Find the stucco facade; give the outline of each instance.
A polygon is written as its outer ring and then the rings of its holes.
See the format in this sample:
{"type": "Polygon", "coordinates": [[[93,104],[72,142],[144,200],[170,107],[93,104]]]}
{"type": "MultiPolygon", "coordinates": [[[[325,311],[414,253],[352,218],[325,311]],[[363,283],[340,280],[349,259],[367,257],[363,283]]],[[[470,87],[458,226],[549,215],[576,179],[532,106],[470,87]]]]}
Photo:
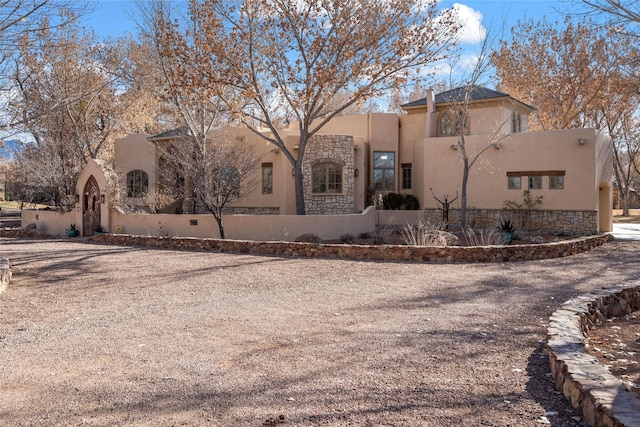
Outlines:
{"type": "MultiPolygon", "coordinates": [[[[308,144],[304,165],[306,209],[310,215],[361,213],[369,203],[364,199],[369,191],[412,194],[419,199],[421,208],[433,213],[443,207],[435,198],[452,200],[461,194],[463,167],[455,123],[461,105],[430,92],[426,98],[404,105],[404,114],[380,113],[335,117],[308,144]],[[334,180],[324,184],[313,183],[319,177],[334,180]],[[321,164],[329,168],[314,174],[314,167],[321,164]]],[[[589,222],[588,226],[573,227],[581,233],[608,231],[612,228],[611,193],[613,173],[612,154],[609,137],[592,129],[580,129],[538,132],[526,132],[528,116],[534,109],[500,92],[489,91],[465,106],[468,117],[464,146],[470,159],[483,151],[471,169],[468,185],[468,206],[474,212],[502,211],[506,200],[521,203],[524,190],[529,190],[532,197],[542,196],[540,211],[556,213],[564,219],[549,218],[550,228],[564,227],[567,221],[589,222]]],[[[262,184],[228,207],[227,213],[294,215],[295,211],[294,180],[291,164],[282,152],[248,129],[226,128],[216,132],[211,138],[232,138],[239,144],[248,144],[260,158],[260,165],[255,172],[262,184]]],[[[160,164],[158,146],[171,140],[170,133],[166,137],[135,134],[117,141],[115,147],[115,166],[126,188],[131,171],[145,171],[149,192],[157,189],[160,164]]],[[[286,145],[295,156],[298,138],[295,123],[283,132],[286,145]]],[[[126,197],[127,203],[133,206],[144,206],[143,197],[126,197]]],[[[460,207],[458,198],[450,207],[454,211],[460,207]]],[[[130,191],[128,196],[138,195],[130,191]]]]}

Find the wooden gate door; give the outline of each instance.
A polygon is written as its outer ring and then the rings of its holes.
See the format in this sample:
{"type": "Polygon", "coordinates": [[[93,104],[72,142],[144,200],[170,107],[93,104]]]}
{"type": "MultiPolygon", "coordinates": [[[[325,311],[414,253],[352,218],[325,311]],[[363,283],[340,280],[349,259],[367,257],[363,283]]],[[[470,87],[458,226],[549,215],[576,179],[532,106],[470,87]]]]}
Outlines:
{"type": "Polygon", "coordinates": [[[83,193],[83,236],[92,236],[97,225],[100,225],[100,191],[97,182],[93,176],[91,176],[85,186],[83,193]]]}

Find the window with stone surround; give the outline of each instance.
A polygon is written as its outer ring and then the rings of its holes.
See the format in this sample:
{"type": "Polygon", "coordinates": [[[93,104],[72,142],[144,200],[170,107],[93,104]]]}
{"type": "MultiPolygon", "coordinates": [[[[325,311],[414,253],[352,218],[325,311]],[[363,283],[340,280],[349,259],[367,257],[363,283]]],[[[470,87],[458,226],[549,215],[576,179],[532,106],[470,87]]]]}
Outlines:
{"type": "Polygon", "coordinates": [[[342,166],[336,163],[330,162],[321,162],[323,163],[318,163],[312,166],[312,193],[316,194],[331,193],[342,193],[342,166]]]}
{"type": "Polygon", "coordinates": [[[379,152],[377,151],[373,153],[373,182],[375,190],[384,191],[395,191],[395,152],[379,152]]]}
{"type": "Polygon", "coordinates": [[[262,194],[273,194],[273,163],[262,163],[262,194]]]}
{"type": "Polygon", "coordinates": [[[145,171],[141,170],[134,170],[127,173],[127,197],[134,198],[141,198],[145,196],[148,192],[148,175],[145,171]]]}

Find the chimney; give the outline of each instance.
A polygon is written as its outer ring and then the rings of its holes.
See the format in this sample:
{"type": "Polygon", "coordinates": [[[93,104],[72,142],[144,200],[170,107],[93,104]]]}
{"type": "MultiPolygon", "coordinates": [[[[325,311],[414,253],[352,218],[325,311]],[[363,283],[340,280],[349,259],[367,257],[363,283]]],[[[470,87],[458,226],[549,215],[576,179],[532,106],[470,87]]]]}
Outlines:
{"type": "Polygon", "coordinates": [[[432,88],[428,88],[426,93],[427,111],[431,113],[435,112],[435,97],[434,92],[432,88]]]}

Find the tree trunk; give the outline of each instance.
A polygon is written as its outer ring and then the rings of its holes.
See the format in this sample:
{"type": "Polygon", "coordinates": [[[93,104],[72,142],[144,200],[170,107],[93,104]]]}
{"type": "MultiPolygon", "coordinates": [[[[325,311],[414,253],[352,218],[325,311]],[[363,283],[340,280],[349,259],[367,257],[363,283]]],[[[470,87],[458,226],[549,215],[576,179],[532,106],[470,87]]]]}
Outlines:
{"type": "Polygon", "coordinates": [[[625,185],[623,191],[620,191],[621,204],[622,208],[622,216],[626,217],[630,216],[629,211],[629,202],[630,190],[628,185],[625,185]]]}
{"type": "Polygon", "coordinates": [[[295,176],[294,180],[295,182],[295,190],[296,212],[297,215],[305,215],[306,213],[305,205],[304,186],[304,182],[302,168],[302,162],[297,160],[294,166],[295,176]]]}
{"type": "Polygon", "coordinates": [[[220,214],[214,214],[214,218],[215,218],[218,225],[220,237],[221,239],[225,239],[224,226],[223,227],[222,215],[220,214]]]}
{"type": "Polygon", "coordinates": [[[461,191],[461,211],[460,215],[461,219],[461,227],[463,232],[466,232],[467,224],[467,186],[469,175],[469,164],[468,160],[465,156],[463,159],[464,168],[463,169],[463,175],[461,191]]]}

